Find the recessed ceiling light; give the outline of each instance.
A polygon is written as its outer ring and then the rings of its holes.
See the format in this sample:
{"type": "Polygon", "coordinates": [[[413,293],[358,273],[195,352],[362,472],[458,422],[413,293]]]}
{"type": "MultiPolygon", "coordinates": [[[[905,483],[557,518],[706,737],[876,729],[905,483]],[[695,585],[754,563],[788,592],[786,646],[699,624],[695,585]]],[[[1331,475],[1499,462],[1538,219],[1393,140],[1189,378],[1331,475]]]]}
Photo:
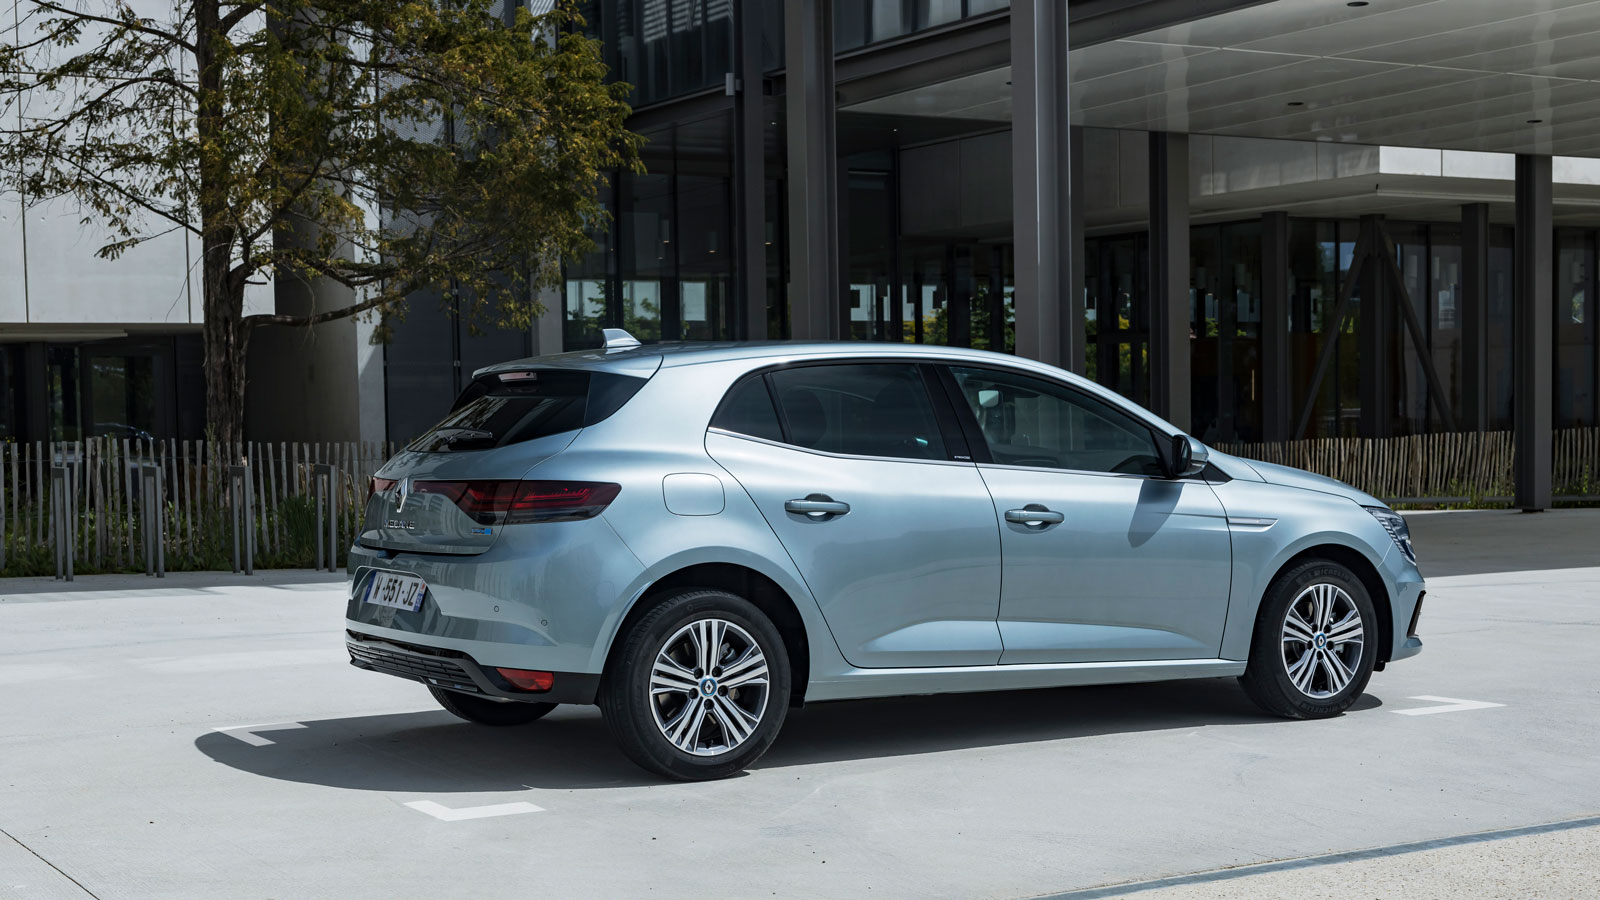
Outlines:
{"type": "Polygon", "coordinates": [[[1359,8],[1368,6],[1369,4],[1368,0],[1351,0],[1346,5],[1353,8],[1359,8]]]}
{"type": "Polygon", "coordinates": [[[1286,105],[1293,107],[1301,107],[1305,106],[1305,101],[1289,101],[1286,105]]]}
{"type": "Polygon", "coordinates": [[[1544,120],[1542,119],[1529,119],[1526,124],[1542,124],[1544,120]]]}

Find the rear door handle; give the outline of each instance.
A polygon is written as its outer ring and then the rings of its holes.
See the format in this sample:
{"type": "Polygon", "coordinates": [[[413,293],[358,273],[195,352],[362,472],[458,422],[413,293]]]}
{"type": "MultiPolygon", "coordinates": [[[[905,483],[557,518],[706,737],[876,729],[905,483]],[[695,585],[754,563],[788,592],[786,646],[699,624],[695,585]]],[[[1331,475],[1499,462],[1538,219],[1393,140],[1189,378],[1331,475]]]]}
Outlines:
{"type": "Polygon", "coordinates": [[[802,499],[792,499],[785,502],[784,507],[788,512],[806,515],[814,519],[824,520],[832,517],[847,514],[851,508],[848,503],[834,500],[826,494],[813,493],[802,499]]]}
{"type": "Polygon", "coordinates": [[[1041,529],[1048,525],[1061,524],[1064,520],[1064,513],[1052,511],[1040,504],[1029,504],[1021,509],[1014,509],[1006,511],[1004,515],[1006,521],[1023,525],[1030,528],[1041,529]]]}

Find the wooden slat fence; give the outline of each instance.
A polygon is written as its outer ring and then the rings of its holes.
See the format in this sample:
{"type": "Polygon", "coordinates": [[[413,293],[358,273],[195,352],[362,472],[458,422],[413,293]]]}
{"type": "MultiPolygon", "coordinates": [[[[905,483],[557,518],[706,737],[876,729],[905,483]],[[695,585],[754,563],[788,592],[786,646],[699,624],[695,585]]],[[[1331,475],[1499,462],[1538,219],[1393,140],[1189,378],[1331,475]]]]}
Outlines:
{"type": "Polygon", "coordinates": [[[232,564],[234,518],[229,488],[229,465],[247,465],[255,526],[255,566],[260,567],[311,567],[316,557],[313,466],[324,462],[334,467],[339,510],[335,551],[342,566],[363,512],[369,479],[394,451],[388,443],[248,443],[226,448],[214,442],[186,440],[148,441],[101,437],[71,442],[0,443],[0,544],[5,550],[0,575],[54,575],[55,530],[50,511],[51,468],[66,466],[73,483],[73,520],[68,528],[78,572],[144,571],[143,536],[139,533],[144,497],[141,469],[152,466],[161,469],[166,525],[163,535],[167,570],[230,569],[232,564]]]}
{"type": "MultiPolygon", "coordinates": [[[[1514,492],[1514,441],[1510,431],[1413,435],[1388,438],[1325,438],[1283,442],[1218,444],[1219,450],[1243,457],[1300,468],[1343,481],[1387,501],[1410,505],[1496,506],[1510,503],[1514,492]]],[[[1557,429],[1553,435],[1553,486],[1556,503],[1600,502],[1600,427],[1557,429]]]]}

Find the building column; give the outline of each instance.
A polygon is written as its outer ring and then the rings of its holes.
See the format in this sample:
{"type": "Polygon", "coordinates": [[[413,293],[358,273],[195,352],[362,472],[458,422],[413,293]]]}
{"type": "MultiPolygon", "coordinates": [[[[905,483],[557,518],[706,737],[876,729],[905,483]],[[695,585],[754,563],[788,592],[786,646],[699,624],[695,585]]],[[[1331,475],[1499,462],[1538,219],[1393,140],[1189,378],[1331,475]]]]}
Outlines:
{"type": "Polygon", "coordinates": [[[1188,135],[1153,131],[1149,136],[1149,231],[1150,239],[1148,284],[1150,303],[1150,377],[1152,410],[1186,431],[1191,421],[1191,349],[1188,159],[1188,135]]]}
{"type": "Polygon", "coordinates": [[[1389,437],[1392,423],[1392,383],[1390,362],[1392,309],[1382,273],[1383,269],[1379,255],[1386,251],[1378,235],[1384,218],[1379,213],[1361,216],[1355,253],[1369,255],[1369,264],[1364,266],[1359,276],[1360,307],[1357,341],[1360,376],[1358,389],[1360,408],[1358,426],[1360,436],[1370,438],[1389,437]]]}
{"type": "Polygon", "coordinates": [[[1527,512],[1550,508],[1552,500],[1553,354],[1552,276],[1553,244],[1552,205],[1552,160],[1550,156],[1517,155],[1515,166],[1516,229],[1514,239],[1513,359],[1514,385],[1515,506],[1527,512]]]}
{"type": "Polygon", "coordinates": [[[1084,131],[1082,126],[1070,126],[1069,131],[1069,236],[1066,250],[1070,274],[1068,293],[1062,306],[1061,349],[1061,367],[1080,375],[1087,375],[1085,291],[1087,264],[1084,231],[1084,131]]]}
{"type": "Polygon", "coordinates": [[[843,276],[839,256],[837,149],[833,46],[832,0],[790,0],[785,5],[787,164],[790,262],[789,299],[792,336],[798,340],[832,340],[840,338],[841,304],[838,290],[843,276]]]}
{"type": "Polygon", "coordinates": [[[1457,413],[1459,427],[1464,430],[1483,431],[1488,428],[1487,349],[1488,268],[1490,252],[1488,203],[1474,203],[1462,205],[1462,296],[1458,314],[1461,324],[1462,382],[1460,407],[1457,413]]]}
{"type": "Polygon", "coordinates": [[[1016,354],[1051,364],[1081,367],[1081,359],[1072,359],[1068,348],[1082,348],[1083,319],[1069,314],[1073,278],[1072,259],[1078,248],[1073,245],[1069,118],[1070,81],[1067,4],[1058,0],[1013,0],[1010,15],[1012,70],[1012,178],[1015,254],[1016,354]]]}
{"type": "Polygon", "coordinates": [[[737,323],[735,337],[747,340],[764,340],[769,336],[766,288],[765,203],[765,118],[762,61],[762,3],[757,0],[738,0],[735,5],[735,70],[727,87],[733,96],[735,132],[733,170],[735,264],[733,272],[737,323]]]}
{"type": "Polygon", "coordinates": [[[1289,357],[1290,345],[1290,301],[1289,218],[1287,212],[1273,211],[1262,215],[1261,395],[1263,440],[1282,441],[1300,437],[1290,434],[1292,391],[1289,357]]]}

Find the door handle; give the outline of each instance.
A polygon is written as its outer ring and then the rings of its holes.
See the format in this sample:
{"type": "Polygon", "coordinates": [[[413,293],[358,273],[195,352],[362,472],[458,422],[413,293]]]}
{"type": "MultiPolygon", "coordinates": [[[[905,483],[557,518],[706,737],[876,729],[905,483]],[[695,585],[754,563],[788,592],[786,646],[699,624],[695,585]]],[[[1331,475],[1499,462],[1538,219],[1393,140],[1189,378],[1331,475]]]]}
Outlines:
{"type": "Polygon", "coordinates": [[[1028,505],[1021,509],[1007,510],[1004,515],[1006,522],[1021,524],[1029,528],[1040,529],[1048,525],[1061,524],[1064,520],[1064,514],[1050,510],[1041,504],[1034,503],[1028,505]]]}
{"type": "Polygon", "coordinates": [[[848,503],[834,500],[826,494],[813,493],[802,499],[792,499],[785,502],[784,507],[787,512],[802,514],[817,520],[825,520],[834,516],[840,516],[848,513],[851,507],[848,503]]]}

